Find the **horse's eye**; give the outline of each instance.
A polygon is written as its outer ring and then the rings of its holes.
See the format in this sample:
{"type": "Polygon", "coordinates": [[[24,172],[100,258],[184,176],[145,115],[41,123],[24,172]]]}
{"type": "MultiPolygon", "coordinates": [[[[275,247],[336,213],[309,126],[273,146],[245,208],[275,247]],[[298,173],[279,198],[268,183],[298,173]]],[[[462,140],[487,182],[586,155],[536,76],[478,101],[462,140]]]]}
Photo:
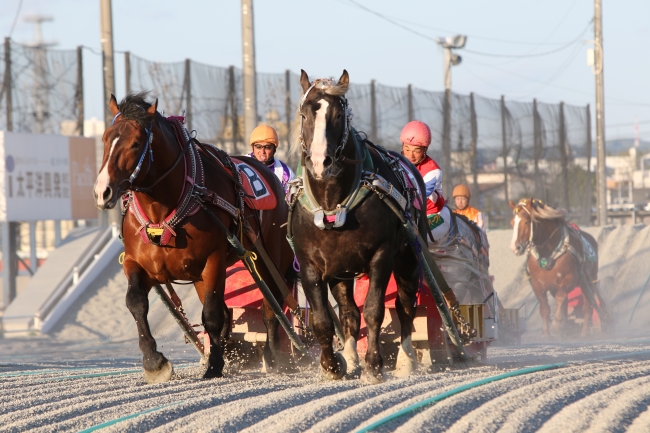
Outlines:
{"type": "Polygon", "coordinates": [[[338,120],[342,119],[343,115],[344,114],[340,112],[336,115],[336,119],[338,120]]]}
{"type": "Polygon", "coordinates": [[[136,141],[131,145],[131,149],[136,149],[140,147],[140,143],[136,141]]]}

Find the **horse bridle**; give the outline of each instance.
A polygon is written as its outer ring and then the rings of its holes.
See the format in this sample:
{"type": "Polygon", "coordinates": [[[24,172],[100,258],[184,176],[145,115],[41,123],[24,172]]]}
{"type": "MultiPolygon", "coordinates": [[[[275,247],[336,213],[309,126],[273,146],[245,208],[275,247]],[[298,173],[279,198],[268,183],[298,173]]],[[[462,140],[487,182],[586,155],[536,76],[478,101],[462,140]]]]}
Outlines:
{"type": "MultiPolygon", "coordinates": [[[[352,116],[352,111],[345,96],[341,95],[339,98],[344,115],[344,130],[343,135],[339,144],[335,151],[334,157],[337,161],[341,159],[342,153],[347,143],[349,135],[352,116]]],[[[303,153],[307,153],[307,148],[303,134],[303,125],[304,117],[302,113],[303,105],[311,90],[319,84],[323,84],[327,85],[331,83],[329,79],[316,79],[302,96],[299,108],[300,116],[300,134],[299,138],[303,153]]]]}
{"type": "Polygon", "coordinates": [[[530,218],[531,227],[529,239],[526,245],[526,248],[529,248],[531,244],[532,246],[533,244],[534,228],[534,222],[531,215],[530,211],[526,208],[526,204],[527,204],[526,200],[521,200],[517,205],[515,209],[515,213],[519,213],[519,207],[527,212],[530,218]]]}
{"type": "MultiPolygon", "coordinates": [[[[133,183],[137,177],[141,169],[146,155],[148,150],[150,157],[150,164],[148,165],[147,172],[148,172],[154,160],[153,153],[153,149],[151,145],[153,138],[153,118],[150,123],[149,128],[144,128],[146,133],[146,137],[145,146],[137,164],[134,170],[127,180],[130,185],[130,190],[133,186],[133,183]]],[[[114,117],[112,121],[111,126],[113,126],[116,120],[122,113],[118,112],[114,117]]]]}

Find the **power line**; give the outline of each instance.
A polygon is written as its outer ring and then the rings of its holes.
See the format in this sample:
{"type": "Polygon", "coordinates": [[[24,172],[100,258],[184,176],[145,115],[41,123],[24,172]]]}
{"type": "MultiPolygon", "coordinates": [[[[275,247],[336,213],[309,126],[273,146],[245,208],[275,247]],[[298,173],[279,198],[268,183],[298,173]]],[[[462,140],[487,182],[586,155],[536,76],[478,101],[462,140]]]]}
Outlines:
{"type": "MultiPolygon", "coordinates": [[[[506,55],[490,53],[486,53],[478,51],[470,50],[464,47],[464,51],[475,54],[492,57],[509,58],[518,58],[539,57],[549,55],[564,50],[577,42],[589,28],[591,24],[591,20],[586,28],[581,32],[579,36],[568,43],[556,49],[541,53],[532,54],[510,55],[506,55]]],[[[425,34],[417,31],[400,23],[396,20],[367,7],[355,0],[347,0],[348,2],[353,4],[359,8],[380,18],[411,33],[431,41],[436,42],[436,39],[425,34]]]]}
{"type": "Polygon", "coordinates": [[[436,39],[403,25],[396,21],[363,5],[354,0],[347,0],[347,1],[368,12],[392,24],[412,33],[431,41],[436,42],[436,39]]]}
{"type": "Polygon", "coordinates": [[[8,37],[11,37],[18,19],[21,9],[23,1],[24,0],[19,0],[18,7],[13,21],[10,29],[8,37]]]}
{"type": "Polygon", "coordinates": [[[489,57],[504,58],[527,58],[540,57],[550,55],[564,50],[577,43],[582,37],[589,29],[591,25],[591,20],[584,30],[574,39],[568,43],[558,48],[549,51],[538,53],[534,53],[515,55],[504,54],[488,53],[472,50],[465,48],[464,51],[470,53],[489,57]]]}

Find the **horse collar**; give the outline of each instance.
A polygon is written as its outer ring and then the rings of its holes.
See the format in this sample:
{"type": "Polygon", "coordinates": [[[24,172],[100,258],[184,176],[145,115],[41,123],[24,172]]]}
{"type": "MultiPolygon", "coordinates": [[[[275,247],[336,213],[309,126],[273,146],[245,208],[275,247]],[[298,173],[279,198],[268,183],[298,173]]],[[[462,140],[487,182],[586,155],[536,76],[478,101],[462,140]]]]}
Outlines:
{"type": "Polygon", "coordinates": [[[356,131],[353,130],[353,140],[357,156],[364,156],[364,167],[355,166],[355,180],[348,194],[342,202],[338,204],[334,210],[326,210],[319,204],[317,199],[313,195],[308,178],[304,172],[302,165],[298,167],[298,175],[297,179],[301,179],[302,185],[298,185],[292,188],[292,195],[297,195],[299,201],[303,207],[314,214],[314,223],[320,230],[325,229],[342,227],[346,223],[347,212],[353,208],[362,201],[369,191],[361,188],[364,171],[373,171],[372,164],[369,154],[366,149],[362,147],[356,137],[356,131]]]}

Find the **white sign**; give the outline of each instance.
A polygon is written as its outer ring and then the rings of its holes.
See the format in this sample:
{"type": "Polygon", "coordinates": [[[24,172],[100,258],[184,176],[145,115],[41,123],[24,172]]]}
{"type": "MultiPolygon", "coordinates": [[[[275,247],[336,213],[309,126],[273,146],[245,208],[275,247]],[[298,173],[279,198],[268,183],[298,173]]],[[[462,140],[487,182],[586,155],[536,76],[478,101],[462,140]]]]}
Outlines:
{"type": "Polygon", "coordinates": [[[92,192],[95,173],[95,150],[94,139],[53,135],[17,133],[0,131],[0,180],[0,221],[24,221],[54,219],[82,219],[97,218],[92,192]]]}

